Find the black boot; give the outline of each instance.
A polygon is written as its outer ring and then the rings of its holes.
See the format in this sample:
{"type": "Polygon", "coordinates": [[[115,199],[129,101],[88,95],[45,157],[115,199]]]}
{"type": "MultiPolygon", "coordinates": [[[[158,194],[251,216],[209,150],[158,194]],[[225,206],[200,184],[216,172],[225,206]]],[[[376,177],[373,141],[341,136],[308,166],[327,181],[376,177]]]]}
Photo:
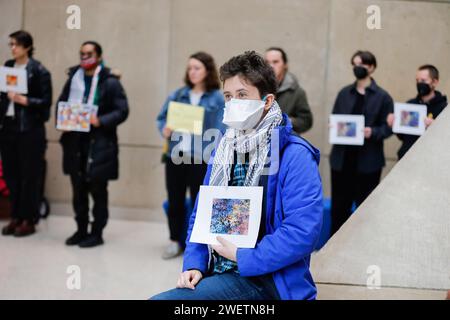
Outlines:
{"type": "Polygon", "coordinates": [[[77,245],[88,237],[88,223],[84,222],[81,222],[77,221],[77,231],[70,237],[65,241],[66,245],[71,246],[77,245]]]}
{"type": "Polygon", "coordinates": [[[104,244],[103,238],[102,238],[101,234],[90,234],[81,242],[79,243],[79,247],[82,248],[89,248],[97,246],[104,244]]]}
{"type": "Polygon", "coordinates": [[[76,232],[70,237],[66,240],[65,244],[69,246],[71,246],[78,245],[78,244],[86,239],[88,235],[87,232],[84,232],[79,230],[76,232]]]}

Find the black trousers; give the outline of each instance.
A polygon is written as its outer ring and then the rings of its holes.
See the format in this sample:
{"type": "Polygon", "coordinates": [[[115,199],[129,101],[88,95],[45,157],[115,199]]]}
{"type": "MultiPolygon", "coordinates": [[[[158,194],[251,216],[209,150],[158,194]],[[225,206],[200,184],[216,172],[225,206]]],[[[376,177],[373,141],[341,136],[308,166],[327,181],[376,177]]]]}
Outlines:
{"type": "Polygon", "coordinates": [[[185,241],[181,239],[186,216],[185,211],[186,190],[189,188],[192,206],[194,205],[207,170],[207,166],[205,163],[195,164],[191,158],[191,164],[174,164],[169,157],[166,162],[165,170],[166,180],[166,185],[168,196],[168,201],[169,205],[168,212],[168,218],[170,235],[170,239],[174,241],[185,241]]]}
{"type": "Polygon", "coordinates": [[[73,192],[73,208],[75,212],[75,218],[78,227],[78,231],[85,233],[88,233],[89,217],[89,195],[91,195],[94,203],[93,208],[93,214],[94,220],[92,224],[91,233],[100,236],[108,221],[109,214],[108,207],[108,189],[107,191],[108,181],[87,181],[83,175],[71,175],[71,181],[73,192]]]}
{"type": "Polygon", "coordinates": [[[25,220],[32,222],[37,221],[39,216],[39,211],[42,194],[41,191],[45,158],[46,140],[45,128],[43,126],[26,132],[18,132],[17,128],[8,126],[9,119],[5,119],[4,127],[1,133],[0,143],[1,155],[5,180],[10,191],[11,215],[12,219],[25,220]]]}
{"type": "Polygon", "coordinates": [[[331,170],[331,186],[332,200],[331,217],[332,221],[331,226],[331,235],[333,235],[346,221],[350,216],[352,212],[352,206],[355,202],[357,207],[363,202],[376,187],[379,184],[381,176],[381,170],[368,174],[358,173],[354,168],[347,168],[342,171],[331,170]]]}

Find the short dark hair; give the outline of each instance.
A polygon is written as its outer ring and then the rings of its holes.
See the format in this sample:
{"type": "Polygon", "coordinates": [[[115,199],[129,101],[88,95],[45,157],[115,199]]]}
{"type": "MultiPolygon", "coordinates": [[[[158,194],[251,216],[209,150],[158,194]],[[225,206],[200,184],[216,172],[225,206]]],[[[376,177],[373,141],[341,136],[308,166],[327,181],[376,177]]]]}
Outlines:
{"type": "Polygon", "coordinates": [[[28,52],[28,57],[32,57],[34,52],[33,39],[30,33],[26,31],[22,30],[20,30],[10,34],[9,37],[16,40],[17,43],[27,49],[30,48],[28,52]]]}
{"type": "MultiPolygon", "coordinates": [[[[205,88],[207,92],[215,90],[220,89],[220,83],[219,79],[216,65],[213,57],[209,54],[205,52],[198,52],[193,54],[188,58],[198,60],[206,67],[207,74],[204,80],[205,88]]],[[[188,70],[186,70],[185,76],[184,80],[185,84],[191,88],[193,87],[193,85],[189,78],[188,70]]]]}
{"type": "Polygon", "coordinates": [[[82,47],[86,45],[93,45],[95,50],[95,51],[99,57],[102,57],[103,51],[101,46],[98,42],[94,41],[85,41],[82,45],[82,47]]]}
{"type": "Polygon", "coordinates": [[[263,57],[254,51],[248,51],[243,54],[233,57],[220,68],[220,79],[222,82],[237,75],[243,78],[244,80],[249,82],[257,88],[261,96],[264,96],[268,94],[276,94],[277,86],[276,78],[272,67],[265,61],[263,57]]]}
{"type": "Polygon", "coordinates": [[[439,73],[438,69],[434,66],[430,64],[425,64],[427,65],[423,65],[418,68],[419,71],[426,70],[428,70],[431,78],[434,80],[439,80],[439,73]]]}
{"type": "Polygon", "coordinates": [[[282,59],[285,64],[287,64],[288,60],[286,52],[281,48],[279,47],[271,47],[267,49],[266,52],[271,51],[277,51],[281,53],[282,59]]]}
{"type": "Polygon", "coordinates": [[[351,63],[353,66],[353,61],[355,57],[359,56],[361,59],[363,64],[371,66],[377,67],[377,61],[375,55],[369,51],[364,51],[360,50],[353,54],[353,55],[351,59],[351,63]]]}

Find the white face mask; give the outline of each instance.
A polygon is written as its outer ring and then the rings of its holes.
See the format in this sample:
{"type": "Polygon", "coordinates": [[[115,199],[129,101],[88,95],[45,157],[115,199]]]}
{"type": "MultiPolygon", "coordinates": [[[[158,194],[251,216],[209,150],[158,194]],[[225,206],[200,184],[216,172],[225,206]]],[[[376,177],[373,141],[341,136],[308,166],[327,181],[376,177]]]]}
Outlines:
{"type": "Polygon", "coordinates": [[[224,114],[223,123],[228,126],[235,129],[242,130],[246,130],[254,128],[260,120],[264,111],[264,107],[266,102],[263,100],[250,100],[232,99],[225,103],[225,107],[224,114]]]}

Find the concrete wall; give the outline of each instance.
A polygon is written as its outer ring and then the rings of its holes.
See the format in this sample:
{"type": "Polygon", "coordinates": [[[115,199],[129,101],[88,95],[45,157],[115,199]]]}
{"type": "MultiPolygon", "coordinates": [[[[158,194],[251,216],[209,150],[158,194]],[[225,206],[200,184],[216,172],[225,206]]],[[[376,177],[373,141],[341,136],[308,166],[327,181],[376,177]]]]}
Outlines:
{"type": "Polygon", "coordinates": [[[450,286],[450,200],[448,196],[450,188],[450,169],[440,164],[450,162],[450,148],[448,148],[450,136],[450,109],[446,109],[435,122],[375,190],[342,227],[312,259],[311,269],[316,282],[339,288],[341,299],[354,299],[359,291],[370,292],[366,284],[373,285],[375,277],[379,279],[379,285],[383,288],[392,288],[436,290],[443,299],[450,286]],[[368,266],[376,266],[377,271],[372,267],[368,266]]]}
{"type": "MultiPolygon", "coordinates": [[[[7,19],[0,22],[2,37],[22,25],[34,35],[37,49],[36,56],[52,71],[56,99],[66,78],[64,69],[78,62],[78,50],[82,40],[97,39],[104,47],[106,63],[123,71],[123,82],[129,97],[131,112],[129,120],[120,127],[121,157],[121,180],[110,185],[112,206],[140,208],[159,208],[165,196],[163,168],[159,161],[162,142],[156,129],[155,118],[167,94],[181,85],[187,58],[194,51],[205,50],[214,55],[219,66],[233,55],[252,49],[263,52],[265,48],[275,45],[285,47],[290,59],[290,68],[307,92],[315,118],[314,128],[305,136],[322,150],[323,156],[321,167],[326,194],[329,194],[329,175],[328,156],[330,148],[327,141],[327,118],[338,90],[353,80],[349,58],[358,49],[368,49],[376,54],[379,64],[375,77],[379,84],[388,90],[396,101],[403,101],[415,95],[414,75],[416,67],[426,62],[436,64],[442,73],[440,90],[450,93],[450,65],[447,60],[450,53],[450,1],[285,0],[231,0],[227,1],[211,0],[132,0],[128,1],[110,0],[89,1],[85,0],[0,0],[0,12],[8,12],[7,19]],[[66,9],[71,4],[80,5],[82,12],[81,30],[67,30],[65,23],[67,18],[66,9]],[[381,30],[368,30],[366,26],[366,8],[373,3],[381,8],[381,30]]],[[[49,148],[47,157],[50,165],[47,187],[48,197],[55,202],[68,202],[71,194],[69,180],[61,174],[61,151],[58,141],[59,133],[49,125],[49,148]]],[[[390,138],[386,147],[388,162],[387,171],[393,166],[398,143],[395,138],[390,138]]],[[[1,58],[6,59],[7,51],[1,50],[1,58]]]]}
{"type": "Polygon", "coordinates": [[[0,44],[1,42],[0,58],[2,63],[6,60],[10,58],[9,51],[7,45],[9,40],[8,35],[12,32],[21,28],[23,20],[23,1],[21,0],[14,1],[8,0],[0,0],[0,13],[2,14],[2,18],[0,20],[0,44]]]}

